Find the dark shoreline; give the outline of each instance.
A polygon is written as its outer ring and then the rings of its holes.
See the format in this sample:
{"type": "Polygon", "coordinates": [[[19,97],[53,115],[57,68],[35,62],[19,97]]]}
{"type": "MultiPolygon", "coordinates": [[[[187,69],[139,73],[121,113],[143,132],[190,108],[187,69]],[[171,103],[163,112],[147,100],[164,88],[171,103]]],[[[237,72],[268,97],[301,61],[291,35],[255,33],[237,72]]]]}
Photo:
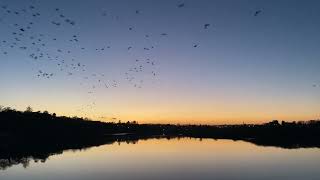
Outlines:
{"type": "Polygon", "coordinates": [[[21,138],[20,140],[12,139],[7,139],[3,141],[0,146],[0,170],[4,170],[16,165],[20,164],[24,167],[28,167],[31,161],[42,162],[42,163],[46,162],[49,157],[53,155],[61,154],[65,151],[80,151],[89,149],[93,147],[117,143],[122,143],[135,144],[142,140],[155,139],[167,139],[184,138],[209,139],[226,139],[236,141],[242,141],[251,143],[260,146],[275,147],[288,149],[307,148],[320,148],[320,144],[297,144],[279,141],[275,142],[275,141],[270,142],[261,140],[251,139],[237,139],[223,138],[201,137],[173,136],[161,135],[139,136],[131,134],[130,135],[116,136],[111,136],[91,137],[73,138],[57,139],[55,138],[44,141],[40,138],[41,139],[34,139],[30,141],[29,137],[21,138]]]}
{"type": "Polygon", "coordinates": [[[181,125],[159,124],[139,124],[134,122],[120,123],[108,123],[96,121],[91,121],[80,118],[58,117],[53,114],[37,112],[22,112],[9,109],[0,111],[0,169],[5,169],[15,164],[22,164],[26,167],[30,160],[42,161],[43,162],[50,156],[54,154],[59,154],[66,150],[73,150],[89,148],[93,146],[97,146],[119,142],[135,143],[140,140],[155,138],[174,138],[178,137],[222,139],[240,140],[252,143],[261,146],[270,146],[289,149],[300,148],[320,148],[320,121],[294,122],[283,122],[273,121],[269,123],[257,125],[249,125],[245,124],[237,125],[224,125],[220,126],[208,125],[181,125]]]}

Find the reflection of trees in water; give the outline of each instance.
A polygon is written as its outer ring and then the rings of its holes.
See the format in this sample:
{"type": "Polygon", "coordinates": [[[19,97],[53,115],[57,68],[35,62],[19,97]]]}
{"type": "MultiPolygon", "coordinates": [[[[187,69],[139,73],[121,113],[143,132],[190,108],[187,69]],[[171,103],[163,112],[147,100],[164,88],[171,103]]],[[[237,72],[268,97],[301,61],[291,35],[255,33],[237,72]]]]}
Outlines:
{"type": "Polygon", "coordinates": [[[169,141],[172,137],[224,139],[242,140],[264,146],[273,146],[285,148],[314,147],[320,147],[320,121],[292,122],[279,121],[275,120],[265,124],[256,125],[252,124],[230,125],[211,126],[209,125],[187,125],[153,124],[137,124],[136,122],[118,123],[107,123],[95,121],[89,121],[85,119],[75,117],[71,118],[67,117],[57,117],[54,113],[50,114],[47,112],[32,112],[32,108],[27,108],[26,112],[17,111],[10,108],[0,108],[0,139],[1,137],[0,150],[1,168],[4,169],[16,164],[21,164],[26,168],[31,160],[40,161],[44,161],[53,154],[59,154],[66,150],[77,151],[99,145],[117,143],[136,144],[138,140],[154,138],[158,134],[157,138],[167,138],[169,141]]]}
{"type": "Polygon", "coordinates": [[[61,154],[66,151],[70,151],[75,153],[78,152],[85,151],[93,147],[102,145],[118,143],[120,146],[121,143],[132,144],[136,144],[139,140],[135,138],[137,137],[131,138],[116,137],[118,138],[112,138],[97,140],[94,142],[90,142],[85,140],[81,143],[75,141],[73,145],[72,142],[60,142],[60,144],[54,143],[50,143],[44,144],[36,143],[32,144],[24,142],[20,144],[13,144],[12,146],[4,148],[0,146],[0,170],[5,170],[13,166],[17,165],[21,165],[26,169],[32,161],[36,163],[40,162],[45,163],[48,158],[53,155],[61,154]]]}
{"type": "MultiPolygon", "coordinates": [[[[110,137],[106,139],[95,140],[95,142],[88,141],[84,140],[82,144],[78,142],[63,142],[58,145],[58,147],[56,143],[41,144],[37,143],[33,144],[28,143],[28,146],[22,145],[17,144],[4,151],[0,145],[0,170],[5,170],[13,166],[21,164],[26,169],[33,160],[36,163],[40,162],[45,163],[48,158],[53,155],[61,154],[66,151],[77,152],[85,151],[93,147],[97,146],[117,143],[119,145],[124,144],[137,144],[140,140],[157,139],[166,139],[169,141],[173,139],[179,140],[187,138],[188,139],[196,139],[200,141],[200,142],[204,139],[218,139],[220,138],[198,137],[169,136],[139,136],[131,135],[129,136],[122,136],[110,137]]],[[[316,147],[320,148],[320,143],[312,142],[305,141],[305,143],[300,144],[295,141],[292,142],[288,141],[278,141],[267,139],[232,139],[236,141],[239,140],[248,142],[260,146],[270,146],[283,148],[288,149],[301,148],[316,147]]]]}
{"type": "Polygon", "coordinates": [[[10,167],[12,166],[21,164],[24,168],[27,168],[29,165],[31,161],[44,163],[46,162],[47,158],[45,159],[39,159],[35,157],[23,157],[21,158],[14,158],[4,159],[0,159],[0,170],[5,170],[10,167]]]}

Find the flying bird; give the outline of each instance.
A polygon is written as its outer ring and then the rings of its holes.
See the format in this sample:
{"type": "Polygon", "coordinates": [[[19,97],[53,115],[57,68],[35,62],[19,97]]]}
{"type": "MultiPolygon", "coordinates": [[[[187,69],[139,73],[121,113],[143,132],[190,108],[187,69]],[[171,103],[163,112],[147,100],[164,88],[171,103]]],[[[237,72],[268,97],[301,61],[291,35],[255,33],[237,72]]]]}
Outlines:
{"type": "Polygon", "coordinates": [[[257,10],[256,12],[255,10],[254,16],[258,16],[262,11],[261,10],[257,10]]]}
{"type": "Polygon", "coordinates": [[[184,7],[186,5],[183,3],[179,4],[178,3],[177,7],[180,8],[184,7]]]}
{"type": "Polygon", "coordinates": [[[204,29],[208,29],[210,25],[211,24],[204,24],[204,29]]]}

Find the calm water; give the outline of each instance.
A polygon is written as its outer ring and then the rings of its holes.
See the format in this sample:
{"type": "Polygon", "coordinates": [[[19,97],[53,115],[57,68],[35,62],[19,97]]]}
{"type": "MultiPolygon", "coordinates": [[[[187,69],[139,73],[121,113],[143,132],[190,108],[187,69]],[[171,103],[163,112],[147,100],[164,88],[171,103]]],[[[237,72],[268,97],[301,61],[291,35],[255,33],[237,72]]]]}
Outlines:
{"type": "Polygon", "coordinates": [[[320,149],[313,148],[307,149],[284,149],[273,147],[263,147],[241,141],[223,140],[203,139],[205,140],[181,138],[183,139],[158,139],[142,140],[135,144],[117,143],[95,147],[80,151],[66,151],[58,155],[52,155],[44,162],[37,162],[31,161],[27,167],[23,167],[23,165],[15,165],[4,170],[0,170],[0,180],[51,180],[55,179],[62,180],[104,180],[108,179],[112,180],[133,179],[139,180],[143,179],[154,180],[161,179],[165,180],[172,179],[194,180],[199,179],[275,179],[288,179],[292,180],[299,179],[320,179],[320,149]]]}

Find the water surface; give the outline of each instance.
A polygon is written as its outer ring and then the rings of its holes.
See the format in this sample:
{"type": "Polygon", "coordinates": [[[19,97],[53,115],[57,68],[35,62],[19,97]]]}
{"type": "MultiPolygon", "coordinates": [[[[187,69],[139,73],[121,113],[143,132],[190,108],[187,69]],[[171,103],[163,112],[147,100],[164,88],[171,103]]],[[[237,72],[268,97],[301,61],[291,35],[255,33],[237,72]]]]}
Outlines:
{"type": "Polygon", "coordinates": [[[61,154],[53,155],[43,162],[32,160],[23,164],[14,165],[0,170],[0,179],[3,180],[73,180],[100,180],[111,179],[118,180],[131,179],[135,180],[148,179],[156,180],[179,179],[189,180],[202,179],[266,179],[288,179],[292,180],[309,179],[320,179],[320,149],[316,148],[286,149],[275,147],[265,147],[242,141],[180,138],[181,139],[157,139],[141,140],[136,143],[114,143],[91,148],[84,150],[71,150],[65,151],[61,154]]]}

